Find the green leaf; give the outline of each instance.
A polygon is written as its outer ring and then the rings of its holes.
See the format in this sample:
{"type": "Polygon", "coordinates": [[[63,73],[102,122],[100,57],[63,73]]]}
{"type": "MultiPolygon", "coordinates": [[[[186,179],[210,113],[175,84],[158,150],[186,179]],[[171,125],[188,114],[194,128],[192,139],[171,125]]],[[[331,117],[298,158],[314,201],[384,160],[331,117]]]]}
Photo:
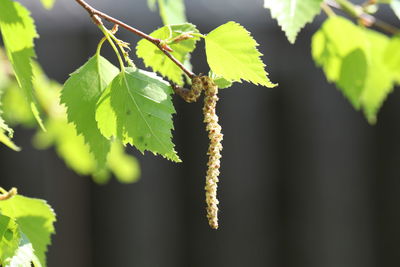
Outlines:
{"type": "Polygon", "coordinates": [[[184,0],[158,0],[158,4],[160,11],[160,15],[162,19],[164,25],[177,24],[179,24],[187,22],[187,20],[185,14],[185,9],[184,0]]]}
{"type": "Polygon", "coordinates": [[[322,26],[318,32],[316,32],[312,39],[312,54],[316,64],[322,67],[328,80],[335,83],[356,109],[362,109],[367,118],[370,123],[376,122],[376,115],[384,100],[391,91],[393,87],[393,76],[384,62],[384,58],[385,48],[388,46],[389,40],[385,35],[355,25],[350,21],[340,17],[330,17],[322,26]]]}
{"type": "Polygon", "coordinates": [[[19,244],[14,256],[11,258],[9,263],[4,265],[6,266],[5,267],[37,267],[41,267],[43,266],[38,258],[35,253],[35,251],[32,244],[27,237],[27,236],[22,233],[21,234],[21,239],[19,240],[19,244]]]}
{"type": "Polygon", "coordinates": [[[119,70],[107,60],[99,55],[95,55],[90,59],[81,67],[73,73],[64,85],[61,96],[61,102],[67,107],[68,121],[74,124],[78,133],[83,135],[85,141],[89,146],[91,151],[98,162],[100,167],[104,165],[106,161],[107,155],[110,149],[110,142],[98,130],[95,118],[96,104],[102,92],[117,74],[119,70]]]}
{"type": "Polygon", "coordinates": [[[207,61],[211,69],[215,74],[224,78],[230,81],[241,81],[241,79],[251,82],[257,85],[259,84],[268,87],[275,87],[277,84],[272,83],[267,76],[268,74],[265,70],[265,65],[259,57],[263,55],[256,48],[258,45],[247,30],[239,24],[231,21],[218,27],[208,34],[205,38],[207,61]]]}
{"type": "Polygon", "coordinates": [[[153,73],[131,68],[127,68],[125,72],[121,72],[112,82],[103,93],[99,101],[96,116],[99,128],[103,135],[108,138],[117,137],[125,144],[129,143],[134,146],[143,153],[146,150],[159,154],[173,161],[179,162],[180,160],[174,149],[174,145],[171,140],[172,136],[171,131],[173,128],[172,115],[175,111],[170,96],[172,89],[168,84],[153,73]]]}
{"type": "Polygon", "coordinates": [[[208,76],[212,79],[213,79],[214,83],[218,86],[219,89],[223,89],[231,87],[233,83],[232,82],[232,81],[227,80],[221,76],[216,75],[214,72],[210,71],[209,72],[208,76]]]}
{"type": "Polygon", "coordinates": [[[28,10],[17,2],[10,0],[2,0],[0,12],[0,27],[5,47],[6,47],[7,55],[12,65],[16,77],[19,84],[24,90],[33,114],[40,126],[44,129],[42,121],[39,115],[39,112],[36,101],[34,96],[32,83],[33,75],[31,61],[35,56],[34,45],[34,39],[37,35],[33,19],[32,19],[28,10]]]}
{"type": "Polygon", "coordinates": [[[319,14],[320,10],[320,5],[324,0],[264,0],[264,7],[270,9],[272,18],[276,19],[278,23],[282,29],[285,33],[290,43],[294,43],[299,32],[306,24],[312,22],[315,16],[319,14]]]}
{"type": "Polygon", "coordinates": [[[400,85],[400,36],[396,36],[391,38],[387,46],[386,47],[384,55],[384,61],[386,65],[392,73],[398,85],[399,83],[400,85]]]}
{"type": "MultiPolygon", "coordinates": [[[[100,166],[98,162],[90,151],[89,145],[85,141],[83,135],[78,135],[75,125],[67,122],[67,114],[65,106],[60,104],[61,85],[47,78],[37,65],[34,65],[34,69],[35,77],[34,84],[40,103],[48,112],[48,118],[45,123],[48,132],[38,131],[35,136],[34,145],[40,149],[45,149],[53,145],[58,155],[63,159],[67,166],[74,170],[77,173],[81,175],[91,175],[94,181],[103,184],[109,180],[110,176],[110,171],[114,172],[117,179],[119,179],[118,172],[118,168],[126,169],[125,165],[127,161],[121,161],[118,167],[118,163],[112,164],[109,162],[115,157],[128,158],[132,158],[131,162],[136,159],[123,153],[123,148],[120,149],[122,155],[116,155],[113,151],[112,145],[111,150],[108,154],[105,166],[100,166]]],[[[132,176],[125,179],[133,181],[138,177],[134,176],[136,172],[132,171],[132,176]]],[[[137,166],[133,165],[130,167],[134,168],[137,166]]]]}
{"type": "MultiPolygon", "coordinates": [[[[46,266],[46,255],[47,247],[51,242],[51,234],[53,234],[55,230],[53,225],[56,219],[54,211],[44,200],[26,197],[18,195],[6,200],[0,201],[0,213],[14,219],[19,226],[21,231],[29,240],[32,244],[34,251],[42,266],[46,266]]],[[[29,243],[24,240],[21,254],[25,254],[27,251],[25,245],[29,243]]],[[[17,267],[21,265],[13,265],[17,267]]]]}
{"type": "MultiPolygon", "coordinates": [[[[136,53],[138,57],[142,58],[146,67],[150,67],[155,71],[159,72],[162,76],[166,77],[175,83],[183,86],[184,81],[182,80],[183,71],[177,66],[153,44],[143,38],[142,40],[138,42],[136,49],[136,53]]],[[[181,62],[183,62],[188,59],[190,53],[195,49],[196,43],[199,39],[198,36],[177,42],[173,42],[173,39],[183,34],[198,33],[198,31],[193,24],[185,23],[185,24],[165,26],[156,30],[150,34],[153,37],[166,41],[173,50],[171,53],[175,58],[181,62]]]]}
{"type": "Polygon", "coordinates": [[[387,96],[393,89],[394,83],[393,76],[385,64],[383,59],[384,59],[385,48],[388,44],[389,40],[388,37],[380,33],[365,29],[368,46],[366,54],[368,55],[368,73],[362,97],[363,109],[368,121],[372,124],[376,122],[376,116],[379,110],[387,96]]]}
{"type": "Polygon", "coordinates": [[[156,9],[156,3],[158,3],[159,8],[161,17],[164,25],[177,24],[179,24],[187,22],[186,16],[185,13],[185,9],[184,0],[147,0],[147,2],[148,6],[151,11],[155,11],[156,9]]]}
{"type": "Polygon", "coordinates": [[[42,5],[47,9],[50,9],[54,6],[55,0],[41,0],[42,5]]]}
{"type": "Polygon", "coordinates": [[[392,0],[390,4],[391,7],[394,12],[399,19],[400,19],[400,0],[392,0]]]}
{"type": "Polygon", "coordinates": [[[9,263],[10,259],[15,255],[19,245],[20,241],[20,231],[18,226],[14,219],[4,215],[0,214],[0,265],[4,266],[9,263]]]}

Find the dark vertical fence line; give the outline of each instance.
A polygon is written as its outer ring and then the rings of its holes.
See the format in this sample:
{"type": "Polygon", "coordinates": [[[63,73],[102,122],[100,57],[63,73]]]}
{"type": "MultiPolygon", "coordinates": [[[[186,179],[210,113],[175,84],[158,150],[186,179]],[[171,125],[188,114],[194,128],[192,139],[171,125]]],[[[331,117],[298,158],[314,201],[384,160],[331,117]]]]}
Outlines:
{"type": "Polygon", "coordinates": [[[400,181],[399,177],[400,169],[400,146],[399,142],[400,130],[400,119],[398,115],[400,111],[399,104],[400,96],[398,86],[394,92],[390,95],[379,116],[376,128],[377,133],[376,144],[376,153],[375,155],[377,168],[374,181],[375,209],[374,209],[376,225],[376,242],[375,249],[377,256],[377,266],[395,266],[400,264],[400,256],[399,252],[400,248],[400,211],[399,207],[400,199],[400,181]]]}

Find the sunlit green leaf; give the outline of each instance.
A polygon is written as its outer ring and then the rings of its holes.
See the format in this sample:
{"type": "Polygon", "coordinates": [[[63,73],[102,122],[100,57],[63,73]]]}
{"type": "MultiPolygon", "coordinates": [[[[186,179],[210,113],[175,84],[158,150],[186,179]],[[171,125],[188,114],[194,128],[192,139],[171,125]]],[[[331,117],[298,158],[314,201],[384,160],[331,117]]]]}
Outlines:
{"type": "Polygon", "coordinates": [[[44,129],[41,119],[39,115],[39,110],[34,95],[32,83],[33,75],[31,61],[35,56],[34,45],[34,39],[37,35],[33,19],[32,19],[28,10],[17,2],[10,0],[2,0],[0,12],[0,27],[8,58],[12,64],[15,75],[19,84],[24,90],[33,114],[41,127],[44,129]]]}
{"type": "Polygon", "coordinates": [[[389,43],[386,47],[384,55],[384,61],[386,65],[392,73],[398,85],[399,83],[400,85],[400,38],[399,36],[395,36],[390,39],[389,43]]]}
{"type": "Polygon", "coordinates": [[[290,43],[294,43],[299,32],[306,24],[312,22],[315,16],[319,14],[320,10],[320,5],[324,0],[264,0],[264,7],[270,9],[272,18],[276,19],[290,42],[290,43]]]}
{"type": "MultiPolygon", "coordinates": [[[[185,62],[188,58],[189,54],[195,49],[196,43],[199,38],[198,36],[193,36],[187,39],[176,42],[176,38],[185,34],[198,33],[198,31],[193,24],[185,23],[185,24],[166,26],[158,29],[151,34],[151,36],[166,41],[173,50],[171,53],[175,58],[181,62],[185,62]]],[[[144,39],[138,42],[136,49],[137,56],[143,59],[144,63],[148,68],[150,66],[153,70],[159,72],[162,76],[166,77],[175,83],[183,86],[183,78],[182,80],[183,71],[177,66],[153,44],[144,39]]]]}
{"type": "Polygon", "coordinates": [[[26,197],[18,195],[9,199],[0,201],[0,213],[14,219],[23,234],[26,235],[27,239],[23,239],[19,246],[22,250],[20,255],[15,259],[16,261],[15,265],[9,265],[12,266],[31,266],[29,265],[18,265],[17,262],[24,262],[28,259],[34,261],[33,256],[28,255],[33,251],[28,249],[31,242],[34,252],[42,266],[46,266],[46,253],[48,245],[51,243],[51,236],[54,232],[55,213],[51,207],[44,200],[26,197]]]}
{"type": "Polygon", "coordinates": [[[265,65],[260,58],[262,55],[256,48],[258,45],[247,30],[237,23],[231,21],[218,27],[208,34],[205,39],[206,45],[206,49],[207,61],[211,69],[215,74],[224,78],[229,81],[239,81],[243,80],[251,82],[257,85],[259,84],[268,87],[272,87],[277,86],[268,79],[268,74],[265,70],[265,65]]]}
{"type": "Polygon", "coordinates": [[[319,31],[312,37],[312,54],[315,61],[318,65],[322,67],[329,81],[335,82],[340,89],[353,105],[357,109],[362,109],[367,118],[370,123],[376,122],[376,115],[384,100],[391,91],[393,87],[393,76],[384,61],[385,50],[390,40],[384,35],[374,31],[355,25],[350,21],[340,17],[331,17],[324,23],[319,31]]]}
{"type": "Polygon", "coordinates": [[[96,104],[102,92],[116,75],[118,74],[119,70],[107,60],[99,55],[95,55],[90,59],[81,67],[73,73],[65,83],[61,96],[61,103],[65,104],[67,108],[68,120],[75,124],[78,134],[82,134],[85,140],[89,146],[100,166],[104,165],[106,161],[107,155],[110,149],[110,142],[98,130],[95,118],[96,104]]]}
{"type": "Polygon", "coordinates": [[[96,114],[96,118],[100,130],[107,138],[118,137],[124,144],[128,143],[134,146],[143,153],[146,150],[159,154],[173,161],[180,161],[174,149],[171,131],[173,128],[172,115],[175,111],[170,96],[172,89],[167,83],[152,73],[132,68],[127,68],[125,72],[121,72],[112,82],[103,93],[99,101],[98,109],[96,114]]]}
{"type": "Polygon", "coordinates": [[[166,25],[175,24],[179,24],[187,22],[187,21],[185,13],[185,9],[184,0],[158,0],[158,4],[160,11],[160,15],[165,26],[166,25]]]}

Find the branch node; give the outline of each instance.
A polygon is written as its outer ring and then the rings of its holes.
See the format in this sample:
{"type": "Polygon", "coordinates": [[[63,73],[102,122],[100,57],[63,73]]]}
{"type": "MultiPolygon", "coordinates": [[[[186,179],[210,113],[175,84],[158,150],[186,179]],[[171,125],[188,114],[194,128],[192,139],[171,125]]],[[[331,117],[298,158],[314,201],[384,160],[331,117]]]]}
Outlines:
{"type": "Polygon", "coordinates": [[[98,26],[103,25],[101,18],[97,15],[95,14],[91,14],[91,18],[94,24],[98,26]]]}

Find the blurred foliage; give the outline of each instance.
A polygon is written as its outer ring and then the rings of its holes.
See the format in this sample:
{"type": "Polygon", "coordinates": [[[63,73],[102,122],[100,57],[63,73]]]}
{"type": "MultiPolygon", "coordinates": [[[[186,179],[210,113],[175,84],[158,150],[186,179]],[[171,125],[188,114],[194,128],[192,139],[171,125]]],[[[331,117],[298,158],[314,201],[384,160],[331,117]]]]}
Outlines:
{"type": "MultiPolygon", "coordinates": [[[[140,177],[140,168],[136,158],[125,153],[122,144],[113,140],[111,151],[108,156],[106,164],[102,167],[98,167],[96,161],[87,144],[85,144],[83,137],[77,133],[74,125],[67,122],[66,108],[62,105],[59,102],[62,85],[52,80],[48,79],[36,62],[32,64],[34,77],[33,84],[35,95],[39,104],[40,110],[44,116],[44,124],[47,130],[46,132],[38,129],[33,139],[34,146],[39,149],[44,149],[54,146],[57,153],[64,161],[66,165],[81,175],[91,175],[96,182],[104,184],[111,178],[112,173],[117,180],[123,183],[129,183],[134,182],[140,177]]],[[[27,128],[37,128],[35,120],[23,91],[18,85],[13,75],[5,70],[11,70],[8,61],[2,58],[0,64],[0,78],[1,92],[3,92],[1,99],[3,106],[4,112],[3,116],[8,123],[13,126],[20,125],[27,128]]]]}
{"type": "Polygon", "coordinates": [[[312,55],[317,65],[321,66],[325,73],[328,81],[335,82],[338,87],[357,110],[361,109],[370,123],[375,123],[377,114],[380,108],[387,96],[393,89],[394,85],[399,82],[400,63],[400,43],[397,37],[390,38],[383,34],[354,24],[350,21],[342,17],[334,16],[327,19],[319,30],[314,35],[312,39],[312,55]]]}

